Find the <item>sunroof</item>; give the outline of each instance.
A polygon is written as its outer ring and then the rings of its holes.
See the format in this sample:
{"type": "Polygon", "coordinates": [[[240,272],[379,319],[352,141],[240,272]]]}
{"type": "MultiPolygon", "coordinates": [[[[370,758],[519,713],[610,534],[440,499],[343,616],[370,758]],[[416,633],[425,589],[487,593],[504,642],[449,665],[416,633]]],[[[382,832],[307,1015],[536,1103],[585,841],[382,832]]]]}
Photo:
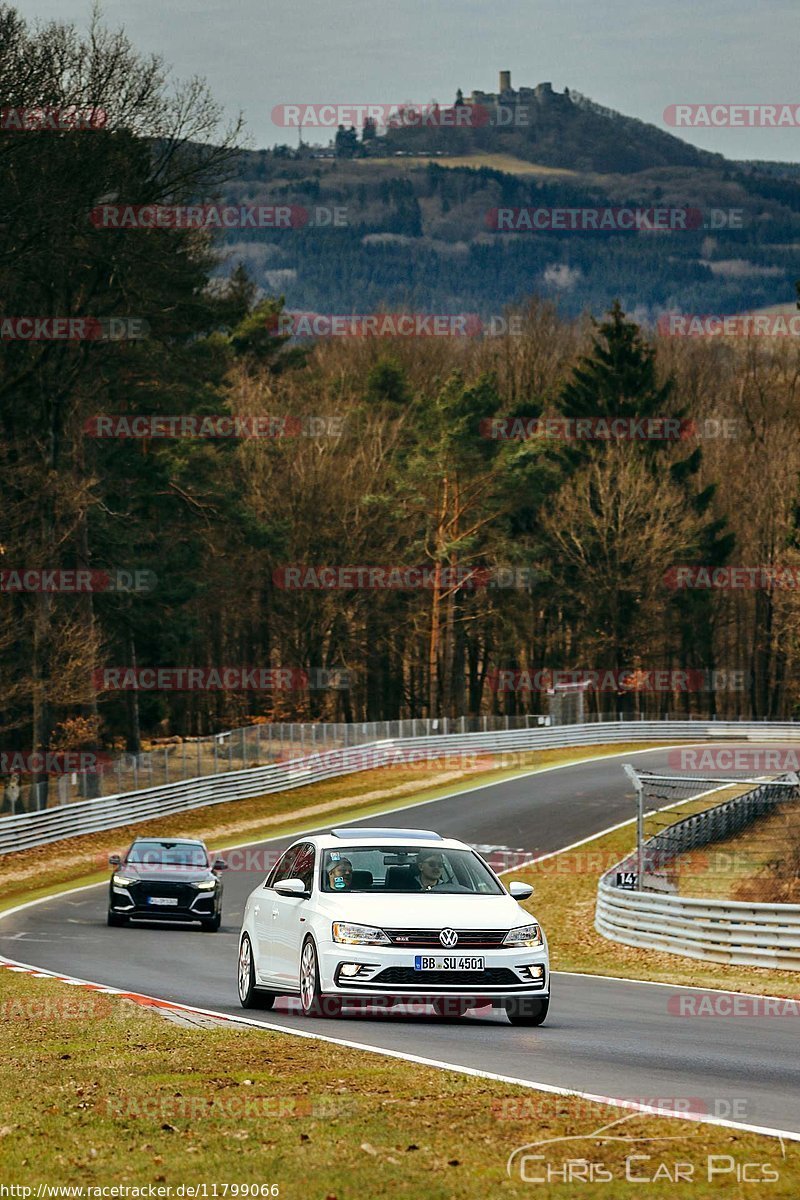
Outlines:
{"type": "Polygon", "coordinates": [[[355,839],[368,838],[372,840],[379,838],[398,838],[406,841],[413,840],[442,840],[441,835],[433,831],[415,829],[355,827],[351,828],[337,828],[332,830],[332,835],[338,838],[355,839]]]}

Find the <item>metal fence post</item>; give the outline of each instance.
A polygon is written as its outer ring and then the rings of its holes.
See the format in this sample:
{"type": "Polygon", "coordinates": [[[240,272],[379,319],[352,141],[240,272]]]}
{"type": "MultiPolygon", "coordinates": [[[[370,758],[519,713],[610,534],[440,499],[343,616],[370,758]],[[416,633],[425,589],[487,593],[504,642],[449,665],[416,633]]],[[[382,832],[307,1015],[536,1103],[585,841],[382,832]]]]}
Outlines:
{"type": "Polygon", "coordinates": [[[644,858],[644,787],[634,768],[631,764],[623,764],[623,769],[635,787],[637,798],[637,891],[643,890],[644,858]]]}

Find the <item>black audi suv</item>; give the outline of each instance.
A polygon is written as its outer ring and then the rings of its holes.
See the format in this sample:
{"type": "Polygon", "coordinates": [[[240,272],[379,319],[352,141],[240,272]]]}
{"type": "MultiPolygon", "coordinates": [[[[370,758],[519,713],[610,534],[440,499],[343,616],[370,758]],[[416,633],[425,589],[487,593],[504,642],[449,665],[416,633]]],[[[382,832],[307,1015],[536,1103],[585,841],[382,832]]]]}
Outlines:
{"type": "Polygon", "coordinates": [[[203,841],[186,839],[165,840],[139,838],[134,840],[124,857],[110,855],[109,862],[114,869],[110,882],[109,895],[108,926],[126,925],[131,918],[177,922],[200,922],[203,929],[212,932],[218,930],[221,924],[223,886],[219,873],[228,866],[222,858],[211,859],[203,841]]]}

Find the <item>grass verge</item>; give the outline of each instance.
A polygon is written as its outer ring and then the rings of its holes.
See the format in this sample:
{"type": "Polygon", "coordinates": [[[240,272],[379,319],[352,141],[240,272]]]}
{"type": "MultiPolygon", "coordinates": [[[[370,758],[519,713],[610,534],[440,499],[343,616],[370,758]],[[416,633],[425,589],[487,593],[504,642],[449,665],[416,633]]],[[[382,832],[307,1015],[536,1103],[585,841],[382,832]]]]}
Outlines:
{"type": "MultiPolygon", "coordinates": [[[[600,1194],[620,1200],[642,1196],[642,1184],[626,1181],[626,1158],[644,1154],[627,1168],[634,1177],[660,1177],[646,1186],[651,1200],[745,1194],[735,1178],[746,1162],[778,1176],[769,1186],[770,1197],[795,1199],[800,1181],[800,1146],[760,1135],[661,1117],[636,1115],[608,1133],[636,1141],[603,1141],[586,1136],[628,1114],[611,1107],[416,1065],[327,1043],[256,1030],[181,1028],[127,1001],[10,973],[0,971],[0,1007],[7,1032],[0,1069],[0,1182],[35,1189],[39,1185],[170,1187],[185,1185],[229,1185],[277,1185],[282,1200],[361,1200],[365,1197],[425,1197],[429,1200],[484,1200],[488,1195],[530,1196],[531,1183],[521,1181],[517,1155],[513,1177],[506,1175],[507,1157],[524,1144],[568,1138],[528,1150],[543,1159],[525,1163],[528,1176],[560,1171],[545,1193],[558,1198],[575,1196],[577,1182],[563,1182],[568,1160],[586,1160],[571,1169],[586,1172],[591,1164],[600,1194]],[[684,1183],[673,1182],[677,1163],[682,1164],[684,1183]]],[[[530,1051],[548,1032],[530,1030],[530,1051]]],[[[511,1027],[498,1026],[494,1036],[512,1033],[511,1027]]]]}

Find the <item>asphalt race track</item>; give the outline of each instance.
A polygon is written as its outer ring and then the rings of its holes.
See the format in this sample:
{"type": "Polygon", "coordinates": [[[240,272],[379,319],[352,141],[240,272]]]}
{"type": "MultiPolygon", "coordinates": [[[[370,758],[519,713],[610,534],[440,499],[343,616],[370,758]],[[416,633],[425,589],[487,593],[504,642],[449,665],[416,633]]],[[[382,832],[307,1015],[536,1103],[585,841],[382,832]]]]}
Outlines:
{"type": "MultiPolygon", "coordinates": [[[[432,1013],[368,1015],[349,1010],[338,1020],[306,1020],[285,1000],[270,1012],[249,1011],[248,1017],[503,1075],[606,1096],[694,1109],[761,1127],[800,1133],[800,1020],[784,1016],[679,1017],[667,1009],[672,987],[561,974],[555,974],[549,1019],[542,1028],[512,1028],[502,1011],[487,1009],[459,1020],[441,1020],[432,1013]]],[[[194,928],[138,926],[118,929],[106,927],[106,884],[11,914],[0,921],[0,954],[11,959],[108,985],[241,1016],[235,983],[239,925],[245,897],[266,873],[230,870],[226,875],[223,930],[213,936],[194,928]]],[[[528,850],[532,856],[558,850],[633,816],[633,791],[619,764],[631,755],[623,755],[478,788],[357,824],[430,828],[466,841],[528,850]]],[[[634,762],[648,769],[667,769],[667,749],[635,755],[634,762]]],[[[260,844],[270,851],[289,843],[284,839],[260,844]]],[[[119,844],[126,845],[126,831],[120,830],[119,844]]]]}

